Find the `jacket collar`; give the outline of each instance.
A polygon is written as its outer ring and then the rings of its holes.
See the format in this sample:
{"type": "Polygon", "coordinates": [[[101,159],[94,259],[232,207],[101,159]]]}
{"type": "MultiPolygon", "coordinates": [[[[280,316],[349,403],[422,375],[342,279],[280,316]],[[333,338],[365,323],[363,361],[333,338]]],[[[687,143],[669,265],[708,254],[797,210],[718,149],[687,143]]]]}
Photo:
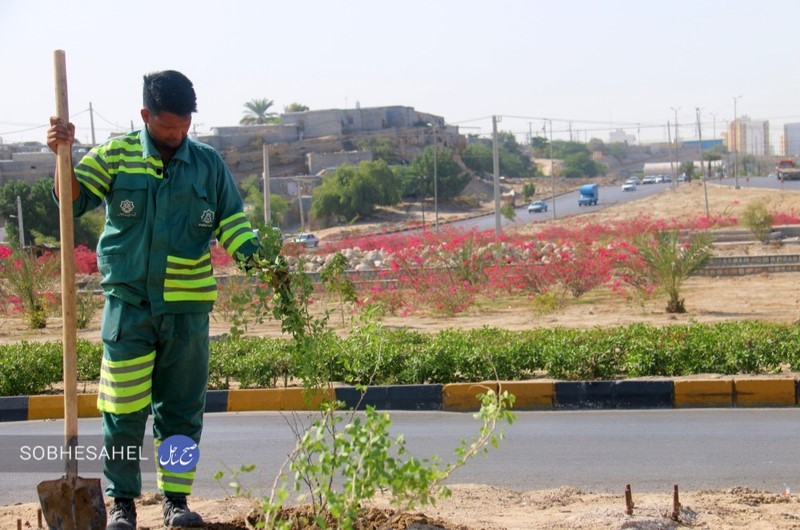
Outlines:
{"type": "MultiPolygon", "coordinates": [[[[160,153],[154,144],[145,126],[141,129],[140,134],[143,153],[142,154],[143,158],[146,159],[152,157],[161,158],[160,153]]],[[[185,162],[189,162],[189,140],[187,136],[183,141],[173,156],[173,159],[177,159],[185,162]]]]}

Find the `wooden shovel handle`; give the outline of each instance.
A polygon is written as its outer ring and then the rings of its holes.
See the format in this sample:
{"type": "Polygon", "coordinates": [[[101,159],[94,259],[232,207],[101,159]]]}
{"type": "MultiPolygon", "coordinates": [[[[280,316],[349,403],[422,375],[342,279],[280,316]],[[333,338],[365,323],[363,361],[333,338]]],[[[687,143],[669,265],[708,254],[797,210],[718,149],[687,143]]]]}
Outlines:
{"type": "MultiPolygon", "coordinates": [[[[65,430],[65,446],[74,448],[77,444],[78,425],[77,416],[77,373],[76,334],[76,299],[73,219],[72,166],[71,145],[60,143],[57,150],[58,193],[59,197],[61,278],[63,328],[63,363],[65,430]]],[[[54,51],[56,104],[57,116],[65,123],[69,123],[68,97],[65,54],[63,50],[54,51]]],[[[67,463],[67,476],[77,476],[77,460],[73,449],[67,463]]]]}

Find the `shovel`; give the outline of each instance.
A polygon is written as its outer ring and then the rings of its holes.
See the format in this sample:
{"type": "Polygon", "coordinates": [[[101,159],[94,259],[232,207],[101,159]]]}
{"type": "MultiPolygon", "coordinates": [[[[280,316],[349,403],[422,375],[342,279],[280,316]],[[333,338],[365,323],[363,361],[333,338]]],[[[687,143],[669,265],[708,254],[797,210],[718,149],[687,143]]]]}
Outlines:
{"type": "MultiPolygon", "coordinates": [[[[88,479],[77,476],[77,447],[78,443],[77,396],[76,301],[71,175],[72,171],[71,146],[59,143],[57,153],[57,162],[60,220],[61,254],[61,278],[62,298],[65,443],[64,452],[68,455],[65,476],[59,479],[40,482],[37,486],[42,511],[48,526],[52,530],[104,530],[106,526],[106,511],[99,479],[88,479]]],[[[57,116],[67,124],[69,120],[65,56],[63,50],[56,50],[54,54],[55,66],[57,116]]]]}

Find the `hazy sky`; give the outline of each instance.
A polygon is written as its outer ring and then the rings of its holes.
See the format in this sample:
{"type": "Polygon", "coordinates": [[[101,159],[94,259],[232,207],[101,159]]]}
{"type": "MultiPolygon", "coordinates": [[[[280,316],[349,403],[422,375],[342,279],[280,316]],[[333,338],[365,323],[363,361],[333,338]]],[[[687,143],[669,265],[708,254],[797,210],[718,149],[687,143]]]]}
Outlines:
{"type": "Polygon", "coordinates": [[[479,0],[216,0],[140,0],[135,2],[0,0],[0,135],[5,141],[44,140],[46,119],[54,112],[53,50],[66,50],[70,111],[81,141],[90,141],[88,103],[93,104],[97,139],[140,125],[142,74],[161,69],[179,69],[195,82],[199,111],[193,119],[198,134],[216,126],[236,125],[243,114],[243,103],[256,98],[273,99],[276,112],[295,102],[319,109],[400,105],[443,116],[448,123],[462,126],[462,133],[491,134],[491,115],[503,116],[499,129],[520,134],[541,131],[545,119],[553,119],[554,137],[568,139],[571,126],[574,139],[608,138],[608,130],[622,127],[646,141],[666,140],[666,122],[674,122],[676,108],[681,139],[697,138],[696,108],[701,108],[703,137],[719,136],[734,114],[734,96],[739,96],[736,115],[771,121],[773,145],[778,142],[783,122],[800,122],[800,1],[796,0],[479,0]]]}

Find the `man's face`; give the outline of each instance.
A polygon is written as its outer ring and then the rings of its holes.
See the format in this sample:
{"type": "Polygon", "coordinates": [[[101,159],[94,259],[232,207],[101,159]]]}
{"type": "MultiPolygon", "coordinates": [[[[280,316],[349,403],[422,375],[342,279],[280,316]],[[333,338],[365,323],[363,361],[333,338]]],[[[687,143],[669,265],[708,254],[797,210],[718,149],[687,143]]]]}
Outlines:
{"type": "Polygon", "coordinates": [[[184,116],[165,111],[156,114],[145,108],[141,110],[141,115],[147,127],[148,132],[151,138],[157,147],[165,147],[171,149],[177,149],[186,137],[191,124],[192,118],[191,114],[184,116]]]}

